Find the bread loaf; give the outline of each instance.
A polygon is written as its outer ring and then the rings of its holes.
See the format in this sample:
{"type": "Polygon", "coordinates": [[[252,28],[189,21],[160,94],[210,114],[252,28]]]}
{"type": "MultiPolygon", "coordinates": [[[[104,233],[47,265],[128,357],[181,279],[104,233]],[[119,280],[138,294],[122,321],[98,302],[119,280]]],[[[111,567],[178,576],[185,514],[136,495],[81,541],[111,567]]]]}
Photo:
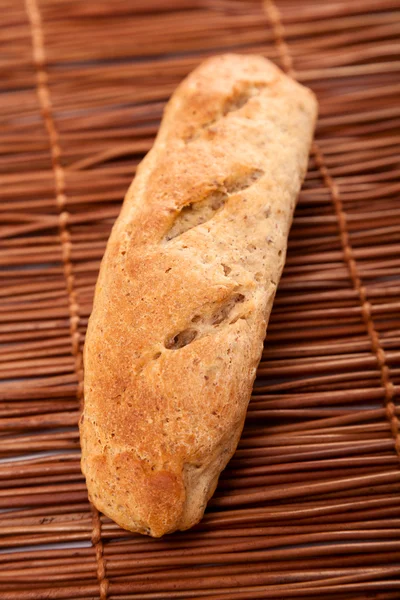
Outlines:
{"type": "Polygon", "coordinates": [[[158,537],[178,529],[188,529],[200,520],[220,475],[236,448],[244,422],[272,304],[285,259],[288,234],[297,197],[305,172],[318,107],[312,93],[285,75],[269,61],[259,56],[223,55],[205,61],[178,88],[167,105],[156,143],[139,167],[112,232],[101,267],[85,347],[85,405],[81,420],[82,466],[91,499],[96,507],[126,529],[158,537]]]}

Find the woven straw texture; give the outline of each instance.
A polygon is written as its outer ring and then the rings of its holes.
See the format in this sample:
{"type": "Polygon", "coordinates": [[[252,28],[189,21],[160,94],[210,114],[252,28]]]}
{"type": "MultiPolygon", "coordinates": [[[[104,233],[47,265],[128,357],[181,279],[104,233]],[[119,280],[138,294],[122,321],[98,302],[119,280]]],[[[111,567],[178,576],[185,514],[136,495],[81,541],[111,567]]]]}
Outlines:
{"type": "Polygon", "coordinates": [[[400,78],[400,1],[297,0],[25,0],[0,0],[1,18],[0,267],[0,597],[5,600],[84,599],[153,600],[199,598],[210,600],[303,599],[400,599],[400,438],[396,394],[400,385],[400,206],[399,202],[400,78]],[[200,526],[158,541],[125,532],[90,506],[79,466],[78,414],[82,398],[82,347],[99,265],[113,221],[139,161],[152,145],[165,102],[180,80],[205,56],[230,51],[263,53],[317,93],[320,103],[320,118],[307,177],[301,193],[290,239],[289,250],[242,439],[200,526]]]}

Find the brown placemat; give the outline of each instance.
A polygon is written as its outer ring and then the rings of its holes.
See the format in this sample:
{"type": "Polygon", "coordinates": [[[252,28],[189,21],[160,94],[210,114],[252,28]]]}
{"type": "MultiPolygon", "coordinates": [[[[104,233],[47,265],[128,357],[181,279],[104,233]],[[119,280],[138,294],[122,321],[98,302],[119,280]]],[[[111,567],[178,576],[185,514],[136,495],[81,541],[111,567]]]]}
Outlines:
{"type": "Polygon", "coordinates": [[[400,598],[399,410],[394,401],[400,385],[400,211],[399,194],[400,88],[400,1],[296,0],[128,0],[1,0],[0,259],[0,510],[0,597],[7,600],[71,599],[75,598],[253,600],[260,598],[327,598],[356,600],[400,598]],[[167,98],[182,78],[205,56],[228,51],[263,53],[318,93],[320,118],[309,169],[296,212],[286,266],[274,307],[243,438],[199,527],[157,541],[125,532],[90,507],[79,465],[78,415],[82,394],[82,347],[98,268],[111,227],[139,160],[151,146],[167,98]]]}

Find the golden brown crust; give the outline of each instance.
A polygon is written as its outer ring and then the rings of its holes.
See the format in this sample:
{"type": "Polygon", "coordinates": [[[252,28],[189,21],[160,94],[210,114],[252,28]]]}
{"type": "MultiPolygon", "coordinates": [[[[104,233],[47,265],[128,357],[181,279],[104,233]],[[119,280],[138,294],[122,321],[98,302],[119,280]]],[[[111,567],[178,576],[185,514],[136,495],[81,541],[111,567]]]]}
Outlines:
{"type": "Polygon", "coordinates": [[[222,471],[236,447],[242,428],[276,288],[282,270],[295,201],[303,179],[316,116],[316,102],[311,92],[287,77],[270,62],[258,56],[224,55],[207,60],[180,85],[168,104],[155,145],[141,164],[111,235],[100,272],[85,348],[85,407],[81,425],[82,465],[91,499],[98,508],[126,529],[159,536],[177,529],[186,529],[199,521],[222,471]]]}

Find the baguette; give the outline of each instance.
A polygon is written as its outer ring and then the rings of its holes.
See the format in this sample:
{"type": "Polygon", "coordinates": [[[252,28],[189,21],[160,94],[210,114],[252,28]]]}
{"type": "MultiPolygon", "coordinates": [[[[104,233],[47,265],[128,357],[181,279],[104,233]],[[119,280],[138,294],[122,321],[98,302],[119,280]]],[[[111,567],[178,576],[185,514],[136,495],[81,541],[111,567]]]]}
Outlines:
{"type": "Polygon", "coordinates": [[[178,87],[167,106],[155,144],[138,169],[110,237],[100,271],[84,351],[85,373],[85,402],[80,424],[83,469],[90,497],[95,506],[125,529],[158,537],[166,533],[189,528],[200,520],[220,474],[236,449],[243,426],[275,292],[284,264],[288,236],[296,200],[306,169],[318,106],[311,92],[282,73],[275,65],[260,56],[223,55],[206,60],[178,87]]]}

